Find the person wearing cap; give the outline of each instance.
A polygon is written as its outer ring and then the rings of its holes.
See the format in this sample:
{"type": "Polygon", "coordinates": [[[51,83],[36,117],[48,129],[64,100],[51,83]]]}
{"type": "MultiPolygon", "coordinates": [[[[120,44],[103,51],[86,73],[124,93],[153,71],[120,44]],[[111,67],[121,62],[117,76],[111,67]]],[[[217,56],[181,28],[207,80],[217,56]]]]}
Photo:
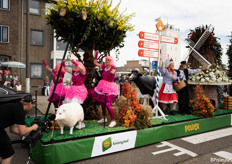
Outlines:
{"type": "Polygon", "coordinates": [[[29,95],[25,97],[19,102],[8,102],[0,104],[0,163],[8,164],[11,163],[12,158],[14,154],[15,153],[13,148],[9,137],[4,129],[8,127],[10,127],[10,132],[22,136],[28,135],[31,131],[34,131],[38,129],[38,125],[36,124],[30,127],[26,127],[25,124],[25,111],[29,111],[33,106],[33,100],[31,96],[32,95],[29,95]]]}
{"type": "Polygon", "coordinates": [[[165,111],[166,111],[167,106],[169,103],[170,109],[170,113],[171,115],[175,115],[173,111],[174,107],[174,103],[177,103],[178,101],[176,93],[174,89],[173,88],[172,82],[176,79],[177,79],[177,74],[174,70],[174,62],[172,58],[169,58],[165,60],[165,64],[161,58],[161,63],[160,72],[162,73],[163,77],[163,83],[159,93],[159,101],[162,110],[165,111]]]}
{"type": "Polygon", "coordinates": [[[185,81],[186,85],[186,86],[182,88],[182,89],[178,91],[178,96],[179,112],[183,115],[188,114],[190,113],[189,108],[189,99],[188,82],[188,78],[189,74],[197,73],[202,72],[202,71],[207,69],[207,66],[204,66],[200,69],[187,69],[187,62],[185,61],[181,61],[179,69],[176,72],[178,77],[183,79],[185,81]]]}

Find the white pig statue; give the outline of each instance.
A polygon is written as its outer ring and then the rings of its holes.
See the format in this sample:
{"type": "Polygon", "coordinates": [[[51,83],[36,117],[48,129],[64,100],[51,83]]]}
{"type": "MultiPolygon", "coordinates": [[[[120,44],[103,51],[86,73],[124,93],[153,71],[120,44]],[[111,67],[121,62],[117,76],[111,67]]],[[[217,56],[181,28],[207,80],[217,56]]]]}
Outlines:
{"type": "Polygon", "coordinates": [[[84,114],[82,106],[78,103],[77,102],[73,102],[65,104],[64,104],[59,107],[57,111],[55,121],[56,119],[59,125],[61,130],[61,134],[63,134],[64,125],[70,127],[70,135],[74,134],[73,133],[73,129],[76,123],[78,122],[79,124],[78,129],[81,129],[81,121],[85,120],[84,119],[84,114]]]}

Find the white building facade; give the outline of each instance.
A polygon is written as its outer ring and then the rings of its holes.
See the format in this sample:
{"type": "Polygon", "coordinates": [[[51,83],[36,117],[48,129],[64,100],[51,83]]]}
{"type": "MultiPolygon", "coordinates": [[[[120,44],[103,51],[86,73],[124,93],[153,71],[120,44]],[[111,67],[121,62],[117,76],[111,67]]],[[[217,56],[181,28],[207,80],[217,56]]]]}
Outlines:
{"type": "MultiPolygon", "coordinates": [[[[62,41],[58,42],[54,36],[52,47],[51,54],[51,60],[52,66],[50,67],[54,68],[55,68],[55,67],[57,63],[61,63],[62,61],[65,50],[67,43],[65,43],[62,41]]],[[[73,68],[74,67],[72,62],[71,61],[72,59],[77,60],[77,57],[72,53],[71,52],[69,48],[66,54],[65,60],[67,61],[66,64],[66,65],[71,71],[73,68]]],[[[72,75],[68,73],[65,73],[64,79],[63,82],[64,84],[66,80],[67,79],[71,80],[72,75]]],[[[83,57],[84,51],[80,49],[79,49],[81,51],[77,52],[82,56],[80,57],[83,57]]]]}
{"type": "Polygon", "coordinates": [[[165,28],[162,32],[161,35],[167,36],[174,37],[178,38],[178,44],[162,43],[160,45],[161,54],[161,58],[164,57],[164,59],[168,57],[172,57],[174,61],[175,65],[175,69],[178,69],[181,61],[181,39],[180,29],[174,28],[174,26],[169,24],[167,24],[166,26],[165,24],[165,28]]]}

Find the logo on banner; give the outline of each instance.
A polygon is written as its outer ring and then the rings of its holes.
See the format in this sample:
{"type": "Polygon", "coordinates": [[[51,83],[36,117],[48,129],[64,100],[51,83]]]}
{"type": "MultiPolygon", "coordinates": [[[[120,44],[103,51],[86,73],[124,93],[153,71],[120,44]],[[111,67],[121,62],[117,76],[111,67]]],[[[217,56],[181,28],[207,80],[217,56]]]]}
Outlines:
{"type": "Polygon", "coordinates": [[[113,134],[112,135],[100,136],[95,138],[93,147],[91,157],[93,157],[105,154],[116,152],[129,149],[134,148],[137,134],[137,131],[130,131],[132,132],[128,132],[113,134]]]}
{"type": "Polygon", "coordinates": [[[196,124],[186,125],[185,128],[185,132],[194,131],[196,131],[200,129],[199,125],[197,122],[196,124]]]}
{"type": "Polygon", "coordinates": [[[111,137],[108,138],[102,142],[102,150],[103,152],[107,150],[112,146],[111,137]]]}

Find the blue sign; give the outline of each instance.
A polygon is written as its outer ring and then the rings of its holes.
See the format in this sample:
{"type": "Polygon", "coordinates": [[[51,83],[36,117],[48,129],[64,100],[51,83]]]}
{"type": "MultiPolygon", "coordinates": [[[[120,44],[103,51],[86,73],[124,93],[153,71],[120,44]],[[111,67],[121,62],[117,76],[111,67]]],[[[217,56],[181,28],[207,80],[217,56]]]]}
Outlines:
{"type": "Polygon", "coordinates": [[[152,61],[152,67],[153,69],[157,69],[157,61],[152,61]]]}

